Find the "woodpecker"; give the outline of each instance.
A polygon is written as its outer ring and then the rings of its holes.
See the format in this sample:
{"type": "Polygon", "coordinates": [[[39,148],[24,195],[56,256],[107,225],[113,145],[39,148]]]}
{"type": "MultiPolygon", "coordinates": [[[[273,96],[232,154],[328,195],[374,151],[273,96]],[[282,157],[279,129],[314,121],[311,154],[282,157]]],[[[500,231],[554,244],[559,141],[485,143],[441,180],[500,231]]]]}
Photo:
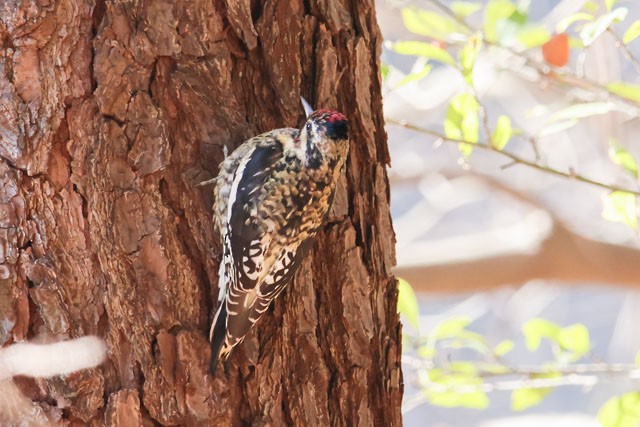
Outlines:
{"type": "Polygon", "coordinates": [[[322,226],[332,203],[336,185],[344,167],[349,149],[347,117],[337,111],[323,110],[314,111],[302,97],[307,120],[300,129],[290,128],[276,129],[247,140],[235,150],[221,163],[214,191],[213,219],[221,237],[223,252],[219,270],[219,305],[210,329],[211,356],[210,371],[213,375],[220,359],[226,361],[232,349],[239,344],[273,301],[293,279],[311,239],[322,226]]]}

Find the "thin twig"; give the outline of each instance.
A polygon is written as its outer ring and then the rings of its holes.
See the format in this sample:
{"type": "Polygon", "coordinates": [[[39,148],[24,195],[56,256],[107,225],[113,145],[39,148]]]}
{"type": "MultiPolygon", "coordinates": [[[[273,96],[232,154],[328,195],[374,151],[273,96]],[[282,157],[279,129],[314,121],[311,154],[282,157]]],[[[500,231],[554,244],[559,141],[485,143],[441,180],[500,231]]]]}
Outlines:
{"type": "Polygon", "coordinates": [[[622,50],[623,54],[627,60],[631,63],[638,74],[640,74],[640,62],[633,54],[628,47],[611,28],[607,28],[607,32],[614,38],[616,46],[622,50]]]}
{"type": "MultiPolygon", "coordinates": [[[[606,375],[610,376],[619,375],[625,375],[632,379],[640,379],[640,366],[634,364],[597,362],[599,363],[582,363],[551,367],[535,365],[500,365],[506,370],[503,372],[498,372],[494,370],[482,369],[481,363],[477,372],[477,376],[482,378],[514,376],[525,376],[534,377],[538,375],[552,374],[556,374],[564,376],[575,375],[606,375]]],[[[409,355],[403,355],[402,359],[402,363],[414,369],[432,369],[437,366],[431,359],[418,357],[409,355]]],[[[446,370],[446,368],[438,367],[445,372],[455,372],[446,370]]]]}
{"type": "MultiPolygon", "coordinates": [[[[631,379],[640,379],[640,368],[634,364],[616,364],[595,363],[591,364],[577,364],[550,368],[538,366],[504,366],[505,371],[500,373],[480,369],[475,376],[483,381],[479,383],[459,384],[444,384],[436,382],[419,382],[415,385],[423,390],[422,392],[405,401],[403,405],[403,413],[409,412],[416,407],[429,402],[429,393],[443,393],[452,392],[461,395],[480,392],[487,393],[502,391],[513,391],[523,389],[542,389],[555,388],[563,386],[579,386],[590,388],[596,385],[603,376],[625,376],[631,379]],[[558,376],[540,378],[541,375],[551,375],[552,373],[558,376]]],[[[416,369],[432,369],[436,367],[431,360],[404,355],[402,361],[404,365],[416,369]]],[[[440,368],[444,374],[456,372],[440,368]]]]}
{"type": "Polygon", "coordinates": [[[508,158],[517,163],[550,174],[581,182],[612,191],[619,191],[629,193],[640,197],[640,191],[605,183],[591,179],[576,173],[571,169],[567,172],[563,171],[532,161],[526,159],[510,152],[502,150],[498,150],[486,142],[472,142],[448,137],[435,130],[424,128],[391,118],[386,118],[387,123],[403,127],[414,131],[432,136],[444,141],[472,146],[486,151],[490,151],[508,158]]]}

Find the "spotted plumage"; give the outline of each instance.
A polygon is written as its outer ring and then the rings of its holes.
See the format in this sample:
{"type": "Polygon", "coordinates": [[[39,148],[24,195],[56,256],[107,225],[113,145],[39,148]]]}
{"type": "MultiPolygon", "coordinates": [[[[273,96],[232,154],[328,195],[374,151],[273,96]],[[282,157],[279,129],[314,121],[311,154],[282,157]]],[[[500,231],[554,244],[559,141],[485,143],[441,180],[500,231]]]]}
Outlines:
{"type": "Polygon", "coordinates": [[[289,128],[277,129],[249,139],[224,160],[220,167],[215,189],[214,221],[222,238],[223,254],[219,272],[219,306],[210,331],[212,353],[211,372],[215,371],[219,359],[226,360],[233,347],[240,343],[249,330],[267,309],[272,301],[293,278],[310,240],[322,226],[331,205],[336,185],[345,163],[348,151],[348,131],[347,120],[340,112],[321,110],[309,114],[302,129],[289,128]]]}

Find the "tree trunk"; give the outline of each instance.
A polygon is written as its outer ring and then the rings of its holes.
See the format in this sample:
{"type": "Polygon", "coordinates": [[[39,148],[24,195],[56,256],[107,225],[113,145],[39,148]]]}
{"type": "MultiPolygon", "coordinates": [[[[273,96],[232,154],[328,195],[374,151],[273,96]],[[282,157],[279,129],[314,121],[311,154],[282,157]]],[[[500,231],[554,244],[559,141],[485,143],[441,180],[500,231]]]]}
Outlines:
{"type": "Polygon", "coordinates": [[[19,380],[18,385],[49,417],[79,425],[338,425],[401,425],[400,323],[396,311],[396,283],[390,272],[395,260],[385,165],[389,162],[382,115],[378,57],[382,40],[375,19],[373,0],[299,1],[164,0],[111,2],[1,0],[0,5],[0,177],[0,345],[38,337],[46,341],[91,335],[105,337],[109,359],[99,368],[45,380],[19,380]],[[212,188],[194,185],[215,175],[225,147],[230,151],[249,137],[274,128],[299,125],[304,120],[298,97],[302,94],[316,107],[340,109],[350,120],[352,143],[346,174],[339,187],[329,220],[292,284],[231,356],[228,377],[220,369],[215,378],[208,376],[208,327],[215,306],[220,243],[211,221],[212,188]]]}

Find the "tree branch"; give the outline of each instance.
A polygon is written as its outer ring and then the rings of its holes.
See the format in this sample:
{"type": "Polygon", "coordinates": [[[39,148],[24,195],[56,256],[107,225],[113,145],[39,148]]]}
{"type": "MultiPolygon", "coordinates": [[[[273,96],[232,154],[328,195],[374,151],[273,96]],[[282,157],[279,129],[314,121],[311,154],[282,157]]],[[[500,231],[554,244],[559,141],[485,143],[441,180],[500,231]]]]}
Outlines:
{"type": "MultiPolygon", "coordinates": [[[[592,387],[601,381],[602,377],[624,376],[633,379],[640,378],[640,368],[633,364],[615,364],[595,363],[593,364],[576,364],[552,369],[536,366],[524,366],[508,367],[504,373],[497,373],[489,371],[479,371],[476,378],[482,379],[482,383],[456,384],[443,384],[436,382],[418,383],[417,386],[434,393],[442,393],[451,392],[459,394],[465,394],[481,392],[488,393],[500,391],[513,391],[523,389],[534,389],[555,388],[563,386],[573,386],[592,387]],[[543,378],[535,377],[543,374],[556,374],[559,376],[543,378]]],[[[403,356],[403,365],[417,370],[435,368],[430,361],[410,356],[403,356]]],[[[405,413],[422,404],[429,402],[428,394],[420,393],[406,401],[402,408],[405,413]]],[[[445,374],[449,371],[442,369],[445,374]]]]}
{"type": "Polygon", "coordinates": [[[628,47],[611,28],[608,28],[607,31],[613,38],[617,47],[621,50],[626,59],[632,64],[636,72],[640,75],[640,62],[633,54],[628,47]]]}
{"type": "Polygon", "coordinates": [[[570,169],[568,172],[563,171],[529,160],[507,151],[497,149],[485,142],[474,142],[452,138],[446,136],[437,131],[410,124],[405,121],[387,118],[387,123],[403,127],[414,131],[432,136],[444,141],[468,145],[487,151],[491,151],[509,159],[518,164],[524,165],[540,171],[569,179],[574,180],[595,186],[612,191],[620,191],[629,193],[640,197],[640,191],[601,182],[576,173],[570,169]]]}

